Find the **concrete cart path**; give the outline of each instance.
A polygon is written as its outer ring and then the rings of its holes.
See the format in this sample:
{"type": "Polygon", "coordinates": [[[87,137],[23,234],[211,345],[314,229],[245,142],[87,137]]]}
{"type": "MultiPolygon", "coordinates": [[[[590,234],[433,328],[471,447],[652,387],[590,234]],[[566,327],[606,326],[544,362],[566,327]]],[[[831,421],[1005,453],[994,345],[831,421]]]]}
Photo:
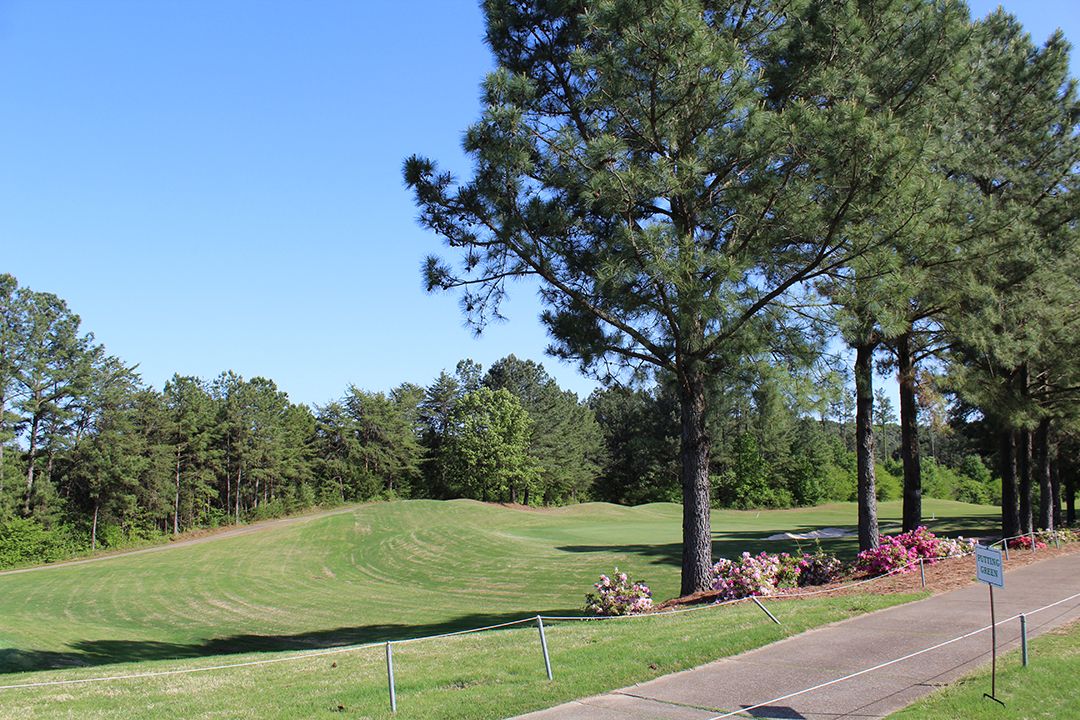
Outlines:
{"type": "MultiPolygon", "coordinates": [[[[883,718],[942,685],[951,682],[990,660],[991,634],[987,631],[874,671],[780,701],[773,700],[900,658],[989,625],[989,591],[983,582],[960,589],[819,628],[740,655],[622,689],[522,716],[520,720],[705,720],[763,703],[763,707],[740,713],[739,717],[818,720],[883,718]]],[[[997,621],[1025,613],[1080,593],[1080,553],[1072,553],[1005,572],[1005,587],[993,590],[997,621]]],[[[1027,617],[1029,637],[1080,618],[1080,596],[1027,617]]],[[[1019,619],[997,627],[999,653],[1019,644],[1019,619]]]]}

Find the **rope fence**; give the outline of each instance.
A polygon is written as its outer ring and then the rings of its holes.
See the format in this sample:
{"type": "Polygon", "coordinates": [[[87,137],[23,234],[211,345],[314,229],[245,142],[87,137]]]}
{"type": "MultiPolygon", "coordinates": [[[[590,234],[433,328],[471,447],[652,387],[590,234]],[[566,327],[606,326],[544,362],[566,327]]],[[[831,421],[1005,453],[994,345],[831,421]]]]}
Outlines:
{"type": "Polygon", "coordinates": [[[1025,627],[1021,632],[1026,646],[1026,616],[1035,614],[1063,604],[1080,597],[1080,592],[1033,610],[1020,613],[953,638],[908,654],[850,674],[763,702],[706,719],[709,720],[723,720],[748,713],[758,709],[849,680],[919,656],[974,636],[1015,620],[1020,619],[1025,627]]]}
{"type": "MultiPolygon", "coordinates": [[[[0,685],[0,691],[61,686],[69,686],[184,675],[303,661],[318,657],[363,651],[381,647],[385,648],[388,686],[391,709],[396,712],[397,702],[393,668],[393,650],[395,646],[481,633],[536,623],[548,680],[553,680],[553,676],[544,623],[562,623],[634,620],[713,610],[742,603],[754,602],[776,625],[781,623],[760,601],[758,595],[729,600],[676,608],[635,615],[609,616],[549,616],[541,614],[486,626],[398,640],[373,642],[300,652],[285,656],[206,666],[71,679],[50,680],[0,685]]],[[[880,581],[919,566],[922,586],[926,587],[924,559],[919,558],[880,575],[851,581],[820,589],[778,594],[767,599],[796,599],[830,594],[880,581]]],[[[709,719],[720,720],[859,676],[942,647],[990,629],[992,624],[956,638],[865,670],[753,706],[709,719]]],[[[1020,538],[1030,538],[1033,553],[1036,547],[1035,538],[1049,535],[1060,548],[1056,531],[1026,533],[992,542],[990,546],[1002,544],[1008,559],[1008,541],[1020,538]]],[[[1077,594],[1029,612],[1034,614],[1076,598],[1077,594]]],[[[967,552],[929,561],[970,557],[975,553],[967,552]]],[[[1021,616],[1017,615],[995,624],[1008,622],[1021,616]]]]}

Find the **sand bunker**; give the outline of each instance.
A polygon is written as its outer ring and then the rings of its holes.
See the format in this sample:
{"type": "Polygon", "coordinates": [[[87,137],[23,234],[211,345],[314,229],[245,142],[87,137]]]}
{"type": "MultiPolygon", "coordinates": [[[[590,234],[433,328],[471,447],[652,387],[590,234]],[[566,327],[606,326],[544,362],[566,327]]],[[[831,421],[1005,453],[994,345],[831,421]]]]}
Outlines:
{"type": "Polygon", "coordinates": [[[766,538],[768,540],[805,540],[839,538],[856,534],[854,532],[838,528],[822,528],[817,530],[801,533],[797,533],[787,532],[773,535],[766,538]]]}

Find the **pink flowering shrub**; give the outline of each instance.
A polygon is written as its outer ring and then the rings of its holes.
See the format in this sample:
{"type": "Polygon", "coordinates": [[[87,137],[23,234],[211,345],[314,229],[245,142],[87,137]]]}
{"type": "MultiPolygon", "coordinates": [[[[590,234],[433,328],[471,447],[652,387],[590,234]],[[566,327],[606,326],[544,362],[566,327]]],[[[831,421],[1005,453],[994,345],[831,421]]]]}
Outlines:
{"type": "Polygon", "coordinates": [[[651,589],[642,581],[631,581],[628,575],[617,568],[611,577],[602,574],[599,581],[593,585],[598,592],[586,594],[585,610],[594,614],[610,616],[640,614],[648,611],[652,608],[651,589]]]}
{"type": "Polygon", "coordinates": [[[771,595],[779,588],[797,586],[799,571],[799,560],[785,553],[776,556],[761,551],[757,556],[745,551],[738,560],[734,561],[722,557],[712,568],[713,581],[711,588],[719,593],[719,602],[753,596],[771,595]]]}
{"type": "Polygon", "coordinates": [[[820,548],[813,554],[804,554],[798,562],[798,585],[802,587],[827,584],[837,581],[844,574],[844,563],[836,557],[825,553],[820,548]]]}
{"type": "Polygon", "coordinates": [[[878,548],[861,551],[856,558],[856,569],[871,575],[877,575],[886,574],[902,568],[901,572],[906,572],[912,569],[909,564],[918,560],[918,556],[915,550],[906,547],[893,536],[885,536],[880,539],[878,548]]]}
{"type": "Polygon", "coordinates": [[[856,560],[857,569],[871,575],[878,575],[895,571],[906,572],[912,571],[920,558],[932,563],[940,558],[962,553],[953,551],[959,548],[968,548],[961,552],[967,552],[973,549],[974,541],[967,541],[960,538],[954,541],[939,539],[923,525],[913,530],[893,536],[884,536],[880,539],[878,548],[860,552],[856,560]]]}
{"type": "MultiPolygon", "coordinates": [[[[1030,550],[1032,547],[1032,537],[1027,535],[1013,538],[1008,541],[1008,547],[1015,549],[1026,549],[1030,550]]],[[[1035,549],[1045,549],[1048,545],[1037,537],[1035,537],[1035,549]]]]}

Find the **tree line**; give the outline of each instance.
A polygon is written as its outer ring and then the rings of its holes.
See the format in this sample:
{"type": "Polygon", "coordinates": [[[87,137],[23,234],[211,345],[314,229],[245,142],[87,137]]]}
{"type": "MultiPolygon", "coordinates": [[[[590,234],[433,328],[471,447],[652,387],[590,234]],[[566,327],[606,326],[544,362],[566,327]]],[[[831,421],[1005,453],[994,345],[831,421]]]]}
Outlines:
{"type": "MultiPolygon", "coordinates": [[[[22,287],[8,274],[0,279],[3,314],[0,443],[0,565],[48,559],[221,525],[277,516],[307,508],[382,498],[473,498],[484,501],[547,505],[596,500],[628,504],[679,500],[678,466],[679,432],[677,391],[670,377],[647,387],[614,386],[598,389],[584,401],[560,387],[539,363],[509,355],[485,369],[468,359],[424,386],[406,382],[384,393],[349,386],[339,399],[312,407],[295,403],[270,379],[224,372],[211,380],[176,374],[159,390],[146,386],[133,367],[106,352],[60,297],[22,287]]],[[[711,383],[709,429],[716,448],[709,463],[714,507],[763,508],[855,500],[857,494],[853,398],[846,375],[818,362],[798,373],[765,362],[734,378],[711,383]]],[[[975,502],[1000,501],[985,460],[985,429],[980,426],[940,439],[930,483],[931,495],[975,502]]],[[[878,497],[889,500],[901,497],[899,454],[878,464],[878,497]]],[[[881,438],[900,432],[887,397],[879,392],[877,421],[881,438]]]]}
{"type": "Polygon", "coordinates": [[[878,545],[873,368],[883,355],[898,371],[905,530],[920,522],[923,480],[917,387],[920,375],[947,367],[945,390],[995,431],[1005,535],[1056,522],[1056,448],[1069,447],[1076,428],[1078,307],[1077,178],[1080,110],[1068,63],[1069,45],[1059,31],[1040,46],[1003,10],[975,20],[961,0],[870,0],[866,2],[650,0],[487,0],[487,39],[498,66],[483,82],[482,117],[465,132],[464,146],[475,172],[461,180],[426,157],[410,156],[403,166],[424,226],[447,243],[450,257],[431,256],[424,269],[428,290],[456,290],[470,322],[482,328],[518,277],[538,280],[554,353],[600,376],[671,378],[676,400],[683,523],[683,594],[707,588],[711,556],[712,456],[717,450],[709,419],[724,398],[709,386],[734,380],[765,357],[796,366],[838,342],[854,355],[856,469],[860,547],[878,545]]]}

